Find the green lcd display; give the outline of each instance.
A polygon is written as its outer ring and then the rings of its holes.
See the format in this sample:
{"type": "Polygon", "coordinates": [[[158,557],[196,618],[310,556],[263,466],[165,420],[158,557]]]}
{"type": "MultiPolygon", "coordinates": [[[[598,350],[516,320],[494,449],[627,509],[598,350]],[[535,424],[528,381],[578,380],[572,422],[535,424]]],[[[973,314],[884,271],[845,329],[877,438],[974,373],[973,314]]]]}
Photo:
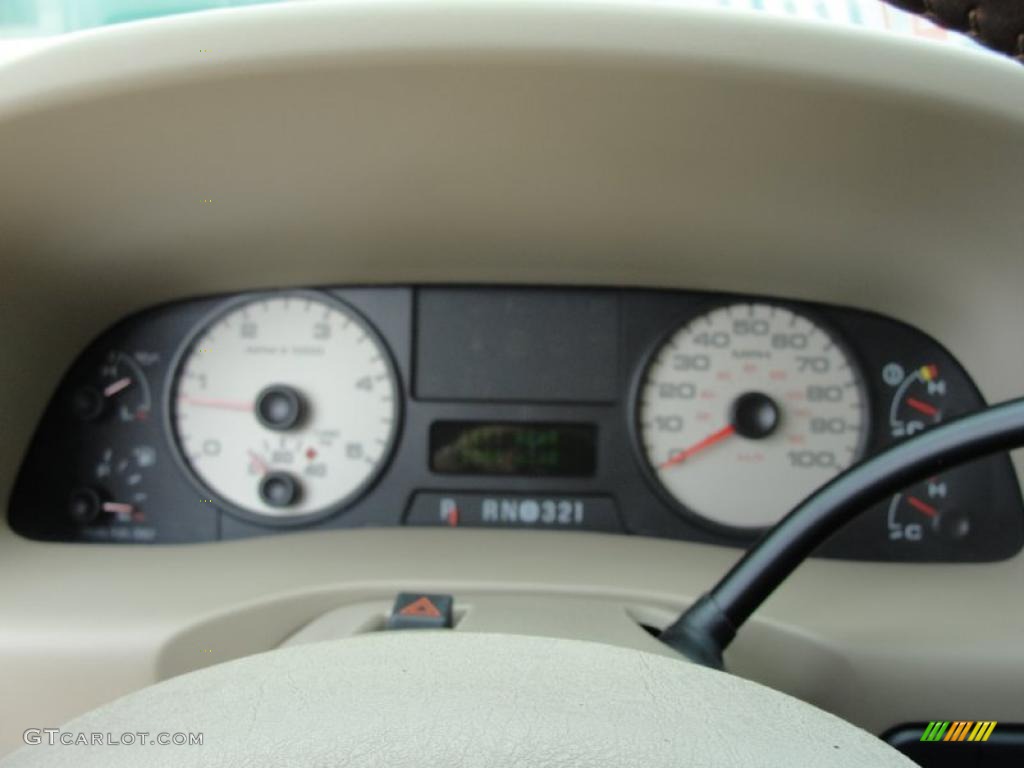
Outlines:
{"type": "Polygon", "coordinates": [[[596,467],[596,427],[589,424],[567,423],[547,423],[440,421],[433,424],[430,431],[430,462],[432,471],[445,474],[521,476],[581,477],[593,475],[596,467]]]}

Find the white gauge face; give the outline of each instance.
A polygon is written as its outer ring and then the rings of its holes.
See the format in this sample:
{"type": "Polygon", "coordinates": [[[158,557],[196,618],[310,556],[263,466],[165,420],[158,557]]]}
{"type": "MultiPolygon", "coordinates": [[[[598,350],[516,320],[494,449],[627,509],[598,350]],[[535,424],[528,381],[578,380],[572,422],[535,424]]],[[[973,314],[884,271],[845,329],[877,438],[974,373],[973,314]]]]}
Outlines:
{"type": "Polygon", "coordinates": [[[300,293],[254,299],[239,305],[201,331],[183,354],[171,395],[171,419],[181,451],[193,472],[215,495],[248,512],[278,517],[310,515],[343,505],[359,494],[383,467],[396,436],[398,417],[398,385],[388,356],[374,332],[354,313],[339,302],[300,293]]]}
{"type": "Polygon", "coordinates": [[[652,471],[671,496],[689,510],[719,525],[751,529],[772,525],[808,495],[858,459],[865,441],[866,400],[860,375],[837,341],[810,320],[783,307],[757,303],[724,306],[697,318],[681,328],[655,353],[639,392],[638,417],[641,442],[652,471]]]}

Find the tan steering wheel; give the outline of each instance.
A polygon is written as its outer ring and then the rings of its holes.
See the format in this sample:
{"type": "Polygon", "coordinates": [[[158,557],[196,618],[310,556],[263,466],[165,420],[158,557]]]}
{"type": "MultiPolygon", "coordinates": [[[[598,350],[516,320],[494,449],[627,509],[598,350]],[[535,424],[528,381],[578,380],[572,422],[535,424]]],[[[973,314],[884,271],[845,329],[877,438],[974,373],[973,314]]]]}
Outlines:
{"type": "Polygon", "coordinates": [[[510,766],[606,767],[700,766],[704,768],[897,767],[914,764],[874,736],[804,702],[749,681],[677,659],[598,643],[537,637],[413,630],[387,632],[272,651],[199,670],[130,694],[64,725],[56,745],[25,746],[0,764],[5,768],[117,768],[121,766],[156,768],[284,766],[443,766],[447,768],[510,766]],[[84,733],[109,733],[114,738],[147,732],[131,746],[64,746],[60,742],[84,733]],[[151,744],[161,734],[202,733],[202,745],[151,744]]]}

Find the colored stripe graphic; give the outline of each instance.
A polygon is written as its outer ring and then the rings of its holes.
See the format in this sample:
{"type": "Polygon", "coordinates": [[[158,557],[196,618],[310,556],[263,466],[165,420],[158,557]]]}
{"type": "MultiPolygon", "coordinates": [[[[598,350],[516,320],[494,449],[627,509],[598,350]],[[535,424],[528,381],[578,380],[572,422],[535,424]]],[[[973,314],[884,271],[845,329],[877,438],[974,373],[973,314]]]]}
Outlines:
{"type": "Polygon", "coordinates": [[[968,738],[968,741],[973,741],[980,742],[987,741],[998,721],[979,721],[968,738]]]}
{"type": "Polygon", "coordinates": [[[961,741],[965,735],[968,727],[973,724],[971,721],[954,721],[954,722],[943,741],[961,741]]]}
{"type": "Polygon", "coordinates": [[[921,736],[920,741],[930,741],[961,742],[965,741],[982,742],[987,741],[991,735],[998,721],[930,721],[921,736]]]}
{"type": "Polygon", "coordinates": [[[949,725],[949,721],[931,721],[926,728],[920,740],[923,741],[937,741],[941,739],[949,725]]]}

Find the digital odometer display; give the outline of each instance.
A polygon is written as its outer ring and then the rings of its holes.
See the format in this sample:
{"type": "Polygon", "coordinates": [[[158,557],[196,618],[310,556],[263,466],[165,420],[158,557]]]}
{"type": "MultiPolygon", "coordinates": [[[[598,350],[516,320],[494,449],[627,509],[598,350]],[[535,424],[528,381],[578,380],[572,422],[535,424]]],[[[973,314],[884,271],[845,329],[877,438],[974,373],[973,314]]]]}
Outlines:
{"type": "Polygon", "coordinates": [[[430,432],[430,463],[432,471],[446,474],[479,475],[579,477],[594,475],[596,463],[596,427],[586,424],[544,423],[501,423],[458,421],[442,421],[433,423],[430,432]]]}

